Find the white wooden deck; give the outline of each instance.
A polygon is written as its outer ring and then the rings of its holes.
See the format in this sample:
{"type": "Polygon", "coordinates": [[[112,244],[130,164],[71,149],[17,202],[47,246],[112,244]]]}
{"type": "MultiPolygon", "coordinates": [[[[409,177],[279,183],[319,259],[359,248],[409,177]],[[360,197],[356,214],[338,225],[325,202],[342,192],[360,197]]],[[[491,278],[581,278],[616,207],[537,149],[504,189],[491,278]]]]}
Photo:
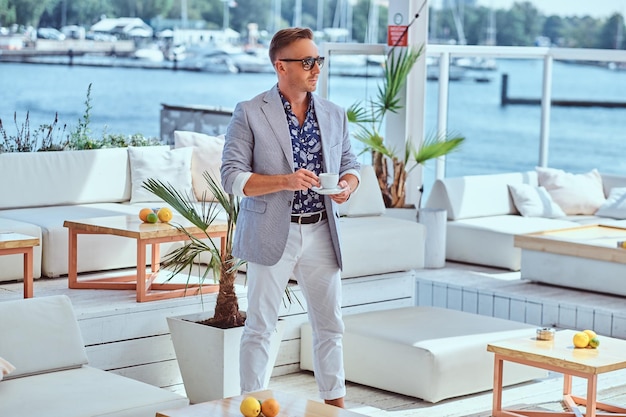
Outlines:
{"type": "MultiPolygon", "coordinates": [[[[445,268],[344,280],[344,314],[411,305],[431,305],[462,310],[540,325],[575,328],[594,328],[602,335],[626,338],[626,305],[623,298],[531,283],[520,280],[518,273],[468,265],[448,263],[445,268]]],[[[215,296],[191,297],[136,304],[134,291],[86,290],[68,290],[66,278],[36,280],[34,291],[36,297],[58,294],[68,294],[76,310],[91,365],[184,394],[165,317],[211,309],[215,296]]],[[[489,416],[491,407],[491,393],[487,392],[432,404],[413,398],[349,383],[347,401],[349,408],[369,416],[489,416]]],[[[299,370],[299,326],[306,318],[303,308],[295,304],[285,308],[282,314],[289,322],[269,387],[316,399],[317,391],[312,374],[299,370]]],[[[545,379],[505,389],[504,404],[560,411],[561,380],[558,374],[545,379]]],[[[602,400],[626,404],[626,370],[601,375],[599,393],[602,400]]],[[[0,286],[0,301],[22,298],[22,283],[5,283],[0,286]]],[[[246,308],[245,289],[240,286],[240,307],[246,308]]],[[[575,379],[575,385],[584,393],[584,381],[575,379]]]]}

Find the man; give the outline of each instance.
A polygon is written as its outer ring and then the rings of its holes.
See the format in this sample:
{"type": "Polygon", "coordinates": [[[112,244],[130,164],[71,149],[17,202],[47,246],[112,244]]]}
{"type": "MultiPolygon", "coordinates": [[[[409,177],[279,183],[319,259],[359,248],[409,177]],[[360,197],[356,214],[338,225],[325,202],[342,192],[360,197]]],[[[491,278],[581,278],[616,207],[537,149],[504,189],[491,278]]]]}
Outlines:
{"type": "Polygon", "coordinates": [[[268,356],[269,336],[275,329],[284,291],[290,278],[295,277],[307,302],[309,318],[313,331],[315,375],[321,397],[328,404],[344,407],[345,387],[342,348],[343,323],[341,315],[341,293],[340,270],[342,263],[339,241],[337,205],[346,202],[359,183],[359,165],[351,149],[345,111],[338,106],[313,94],[324,58],[320,56],[310,28],[288,28],[276,33],[270,44],[269,55],[277,74],[278,82],[272,89],[237,105],[227,131],[221,171],[222,183],[226,191],[242,197],[233,250],[235,256],[247,261],[248,308],[244,332],[241,342],[240,367],[242,393],[262,389],[268,356]],[[320,190],[318,175],[323,172],[339,173],[339,183],[335,190],[320,190]]]}

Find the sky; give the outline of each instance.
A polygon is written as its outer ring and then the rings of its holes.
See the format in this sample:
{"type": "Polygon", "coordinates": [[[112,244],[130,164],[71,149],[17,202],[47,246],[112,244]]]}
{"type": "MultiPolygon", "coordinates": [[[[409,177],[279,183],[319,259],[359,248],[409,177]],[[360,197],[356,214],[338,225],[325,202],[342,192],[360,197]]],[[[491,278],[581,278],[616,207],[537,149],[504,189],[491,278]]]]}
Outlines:
{"type": "MultiPolygon", "coordinates": [[[[527,0],[545,15],[576,16],[580,16],[589,15],[596,18],[608,17],[617,12],[626,15],[626,0],[527,0]]],[[[509,9],[516,1],[520,2],[525,0],[477,0],[477,4],[489,7],[509,9]]]]}

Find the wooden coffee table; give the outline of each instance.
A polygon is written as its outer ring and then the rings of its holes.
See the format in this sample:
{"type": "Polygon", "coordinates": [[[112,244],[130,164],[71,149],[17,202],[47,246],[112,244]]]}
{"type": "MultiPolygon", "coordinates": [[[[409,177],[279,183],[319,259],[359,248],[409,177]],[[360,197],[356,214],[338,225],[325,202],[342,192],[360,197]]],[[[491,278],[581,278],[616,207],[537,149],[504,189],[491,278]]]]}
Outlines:
{"type": "Polygon", "coordinates": [[[597,402],[597,379],[599,374],[610,372],[626,368],[626,340],[621,340],[600,335],[600,346],[596,349],[577,349],[573,347],[572,338],[576,332],[571,330],[563,330],[555,333],[554,340],[550,341],[538,340],[534,337],[508,340],[488,344],[487,350],[495,354],[493,400],[493,408],[492,415],[496,417],[509,416],[513,417],[528,416],[579,416],[594,417],[598,415],[626,416],[626,408],[597,402]],[[541,411],[502,409],[502,389],[503,365],[504,361],[514,362],[560,373],[564,375],[563,401],[570,412],[547,412],[541,411]],[[572,395],[572,380],[574,376],[587,379],[587,394],[585,398],[572,395]],[[578,406],[583,404],[586,408],[585,413],[581,413],[578,406]],[[598,409],[612,413],[613,414],[598,413],[598,409]]]}
{"type": "MultiPolygon", "coordinates": [[[[248,394],[262,401],[268,398],[273,398],[277,399],[280,405],[280,409],[278,417],[363,417],[363,415],[316,401],[304,399],[284,392],[269,390],[266,390],[248,394]]],[[[242,417],[239,407],[241,402],[247,395],[243,395],[192,405],[185,407],[155,413],[157,417],[242,417]]]]}
{"type": "Polygon", "coordinates": [[[626,296],[626,288],[623,284],[623,278],[626,274],[626,249],[617,247],[617,242],[626,240],[626,228],[594,224],[562,229],[545,231],[514,236],[514,245],[521,249],[521,278],[537,282],[616,295],[626,296]]]}
{"type": "MultiPolygon", "coordinates": [[[[180,297],[191,294],[218,292],[218,285],[208,285],[168,283],[154,283],[158,274],[160,257],[159,243],[182,241],[189,239],[187,235],[176,228],[173,224],[181,225],[193,235],[200,238],[206,238],[205,232],[183,219],[175,216],[171,223],[144,223],[136,216],[125,216],[121,215],[78,220],[74,221],[65,221],[63,225],[69,229],[69,253],[68,286],[72,289],[89,289],[136,290],[136,301],[141,302],[180,297]],[[77,271],[78,235],[89,234],[112,235],[135,239],[137,244],[137,270],[135,274],[119,277],[91,278],[79,281],[77,271]],[[151,244],[151,261],[150,275],[146,273],[147,258],[145,249],[151,244]]],[[[213,238],[221,238],[222,252],[224,248],[224,238],[226,234],[226,222],[217,222],[208,229],[209,236],[213,238]]]]}
{"type": "Polygon", "coordinates": [[[24,286],[24,298],[33,298],[33,247],[41,245],[39,238],[22,234],[10,232],[0,232],[0,255],[23,254],[24,286]]]}

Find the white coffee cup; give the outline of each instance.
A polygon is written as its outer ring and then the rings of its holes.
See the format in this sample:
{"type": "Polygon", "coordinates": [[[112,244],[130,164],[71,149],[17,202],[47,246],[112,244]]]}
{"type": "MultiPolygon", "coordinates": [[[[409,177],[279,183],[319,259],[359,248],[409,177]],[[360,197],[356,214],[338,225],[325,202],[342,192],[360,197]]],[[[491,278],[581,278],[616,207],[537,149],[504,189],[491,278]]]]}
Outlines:
{"type": "Polygon", "coordinates": [[[335,173],[323,173],[319,174],[319,180],[321,184],[321,187],[325,189],[332,189],[336,188],[338,183],[339,177],[339,175],[335,173]]]}

